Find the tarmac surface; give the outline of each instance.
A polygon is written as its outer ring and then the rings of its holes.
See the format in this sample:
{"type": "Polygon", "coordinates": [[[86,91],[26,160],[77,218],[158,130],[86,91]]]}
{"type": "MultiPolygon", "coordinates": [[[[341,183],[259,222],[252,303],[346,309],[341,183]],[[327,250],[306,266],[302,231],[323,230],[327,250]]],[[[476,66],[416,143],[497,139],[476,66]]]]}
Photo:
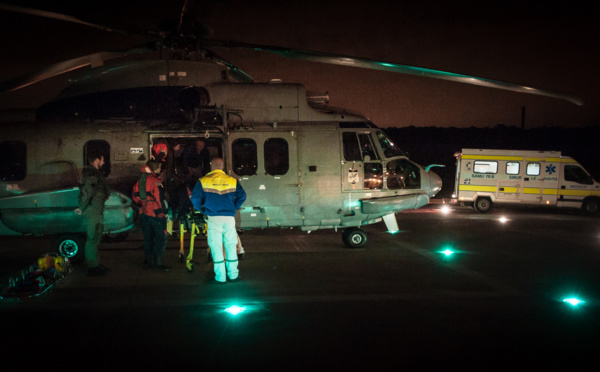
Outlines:
{"type": "MultiPolygon", "coordinates": [[[[87,277],[85,265],[74,265],[73,272],[44,295],[20,300],[9,298],[0,301],[2,352],[5,364],[61,366],[121,369],[125,367],[145,368],[214,367],[224,370],[266,367],[295,371],[320,370],[372,370],[376,368],[415,370],[450,368],[469,370],[576,368],[597,359],[600,342],[600,218],[585,217],[571,211],[494,209],[487,215],[456,206],[446,215],[434,204],[420,210],[398,213],[399,234],[388,234],[383,223],[367,226],[368,245],[359,249],[344,248],[340,231],[325,230],[308,233],[293,229],[248,230],[240,236],[247,254],[240,262],[240,281],[221,285],[212,283],[212,264],[206,263],[206,239],[196,239],[194,272],[188,272],[178,258],[179,237],[170,239],[165,261],[172,266],[170,273],[142,270],[142,235],[133,232],[124,243],[101,243],[101,262],[112,270],[105,277],[87,277]],[[234,303],[246,309],[235,317],[223,311],[234,303]],[[575,308],[562,300],[576,295],[585,302],[575,308]],[[450,256],[440,253],[448,248],[457,253],[450,256]]],[[[1,237],[0,283],[5,284],[49,249],[50,238],[1,237]]]]}

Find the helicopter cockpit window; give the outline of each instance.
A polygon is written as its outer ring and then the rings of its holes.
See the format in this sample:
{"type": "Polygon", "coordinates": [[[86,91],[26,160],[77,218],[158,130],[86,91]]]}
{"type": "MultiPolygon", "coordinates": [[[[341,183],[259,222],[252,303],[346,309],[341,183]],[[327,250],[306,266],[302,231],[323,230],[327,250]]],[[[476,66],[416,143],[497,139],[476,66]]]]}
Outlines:
{"type": "Polygon", "coordinates": [[[26,176],[27,165],[26,156],[26,144],[21,141],[0,141],[0,181],[18,181],[23,180],[26,176]]]}
{"type": "Polygon", "coordinates": [[[377,163],[365,163],[364,170],[364,189],[383,189],[383,168],[381,162],[377,163]]]}
{"type": "Polygon", "coordinates": [[[362,158],[365,161],[378,160],[379,158],[375,150],[369,134],[358,134],[362,158]]]}
{"type": "Polygon", "coordinates": [[[257,146],[254,140],[246,138],[240,138],[232,142],[232,160],[233,170],[238,176],[254,175],[256,174],[257,166],[257,146]]]}
{"type": "Polygon", "coordinates": [[[416,189],[420,188],[420,168],[406,159],[398,159],[388,162],[387,167],[387,187],[390,189],[416,189]]]}
{"type": "Polygon", "coordinates": [[[89,165],[88,160],[91,153],[98,152],[104,157],[104,166],[100,170],[107,178],[111,171],[110,150],[110,146],[108,142],[103,140],[91,140],[86,142],[84,146],[83,157],[83,165],[89,165]]]}
{"type": "Polygon", "coordinates": [[[385,157],[389,158],[397,156],[406,156],[391,140],[383,131],[378,131],[376,134],[385,157]]]}
{"type": "Polygon", "coordinates": [[[286,140],[282,138],[270,138],[265,141],[264,146],[264,162],[266,174],[275,176],[278,175],[283,175],[287,173],[289,169],[289,157],[288,144],[286,140]]]}

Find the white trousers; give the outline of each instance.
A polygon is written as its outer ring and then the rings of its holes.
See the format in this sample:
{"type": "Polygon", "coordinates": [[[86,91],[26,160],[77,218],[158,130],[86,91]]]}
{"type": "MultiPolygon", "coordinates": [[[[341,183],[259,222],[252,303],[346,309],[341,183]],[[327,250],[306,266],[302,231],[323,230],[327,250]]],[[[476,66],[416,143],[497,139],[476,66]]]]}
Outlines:
{"type": "Polygon", "coordinates": [[[237,278],[239,274],[238,265],[237,248],[238,238],[235,227],[235,218],[228,216],[208,216],[207,229],[207,239],[211,252],[213,261],[215,276],[215,280],[221,282],[225,282],[227,276],[232,280],[237,278]]]}

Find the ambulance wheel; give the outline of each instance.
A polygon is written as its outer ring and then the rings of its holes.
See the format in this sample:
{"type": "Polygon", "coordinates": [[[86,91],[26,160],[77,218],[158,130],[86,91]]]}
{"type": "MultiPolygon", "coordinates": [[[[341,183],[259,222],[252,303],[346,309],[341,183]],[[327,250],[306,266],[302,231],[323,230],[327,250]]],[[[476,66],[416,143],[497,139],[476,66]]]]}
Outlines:
{"type": "Polygon", "coordinates": [[[57,253],[70,259],[72,263],[78,263],[84,261],[85,257],[85,236],[81,234],[64,234],[57,237],[54,242],[54,249],[57,253]]]}
{"type": "Polygon", "coordinates": [[[582,208],[583,212],[587,215],[594,216],[598,215],[600,211],[600,200],[596,199],[588,199],[583,202],[582,208]]]}
{"type": "Polygon", "coordinates": [[[364,246],[367,241],[367,237],[365,231],[357,227],[352,227],[344,230],[342,234],[342,239],[345,245],[350,248],[359,248],[364,246]]]}
{"type": "Polygon", "coordinates": [[[484,213],[488,212],[491,208],[492,206],[492,202],[489,198],[485,197],[479,197],[474,204],[474,208],[477,212],[484,213]]]}

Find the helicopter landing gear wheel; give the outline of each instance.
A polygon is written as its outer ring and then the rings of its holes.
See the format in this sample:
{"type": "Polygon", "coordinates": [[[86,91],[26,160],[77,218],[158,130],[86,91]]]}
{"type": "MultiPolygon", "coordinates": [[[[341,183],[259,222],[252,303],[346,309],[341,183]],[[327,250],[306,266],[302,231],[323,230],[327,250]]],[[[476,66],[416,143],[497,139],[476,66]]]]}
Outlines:
{"type": "Polygon", "coordinates": [[[342,239],[345,245],[350,248],[359,248],[363,247],[366,243],[367,239],[366,232],[358,227],[351,227],[344,230],[342,234],[342,239]]]}
{"type": "Polygon", "coordinates": [[[57,237],[54,242],[54,249],[57,253],[70,259],[74,263],[78,263],[84,261],[85,257],[85,239],[84,235],[80,234],[64,234],[57,237]]]}

